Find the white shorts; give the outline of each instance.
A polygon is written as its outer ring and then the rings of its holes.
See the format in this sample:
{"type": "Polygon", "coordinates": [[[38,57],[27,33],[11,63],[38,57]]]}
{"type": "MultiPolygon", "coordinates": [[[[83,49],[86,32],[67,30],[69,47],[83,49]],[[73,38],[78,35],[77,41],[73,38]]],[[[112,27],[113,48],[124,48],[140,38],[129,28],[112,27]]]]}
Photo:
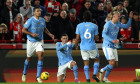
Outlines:
{"type": "Polygon", "coordinates": [[[39,51],[45,52],[44,51],[44,47],[43,49],[44,44],[43,40],[36,42],[32,42],[28,40],[27,41],[27,51],[26,51],[27,53],[27,57],[31,57],[34,53],[35,49],[37,53],[39,51]]]}
{"type": "Polygon", "coordinates": [[[105,56],[107,60],[110,60],[115,59],[113,60],[118,61],[118,56],[117,49],[109,48],[103,47],[103,51],[105,56]]]}
{"type": "Polygon", "coordinates": [[[96,49],[89,51],[81,51],[82,59],[85,60],[89,60],[89,58],[94,59],[95,59],[99,57],[98,50],[96,49]]]}
{"type": "Polygon", "coordinates": [[[68,68],[71,69],[72,69],[70,66],[72,61],[74,60],[72,60],[67,63],[63,65],[58,67],[57,77],[63,74],[65,75],[66,71],[68,68]]]}

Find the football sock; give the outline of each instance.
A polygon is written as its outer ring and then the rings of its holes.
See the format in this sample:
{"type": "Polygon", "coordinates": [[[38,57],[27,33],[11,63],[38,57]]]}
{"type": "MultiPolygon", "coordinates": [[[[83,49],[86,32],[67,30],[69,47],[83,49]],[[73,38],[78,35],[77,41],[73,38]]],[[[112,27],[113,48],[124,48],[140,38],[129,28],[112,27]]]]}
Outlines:
{"type": "Polygon", "coordinates": [[[29,67],[29,61],[28,63],[27,58],[24,63],[24,67],[23,74],[26,75],[27,73],[27,71],[29,67]]]}
{"type": "Polygon", "coordinates": [[[93,75],[97,75],[99,68],[99,63],[98,62],[94,63],[93,69],[94,67],[93,75]]]}
{"type": "Polygon", "coordinates": [[[42,71],[43,65],[43,61],[39,60],[38,59],[37,68],[37,77],[36,75],[37,78],[40,77],[42,71]]]}
{"type": "Polygon", "coordinates": [[[86,78],[86,79],[90,79],[89,76],[89,66],[84,66],[84,70],[86,78]]]}
{"type": "Polygon", "coordinates": [[[78,68],[76,64],[74,67],[73,65],[73,70],[75,78],[76,79],[78,79],[78,68]]]}
{"type": "Polygon", "coordinates": [[[109,75],[113,68],[113,66],[109,64],[108,66],[107,64],[107,69],[105,73],[105,76],[103,77],[108,78],[109,75]]]}

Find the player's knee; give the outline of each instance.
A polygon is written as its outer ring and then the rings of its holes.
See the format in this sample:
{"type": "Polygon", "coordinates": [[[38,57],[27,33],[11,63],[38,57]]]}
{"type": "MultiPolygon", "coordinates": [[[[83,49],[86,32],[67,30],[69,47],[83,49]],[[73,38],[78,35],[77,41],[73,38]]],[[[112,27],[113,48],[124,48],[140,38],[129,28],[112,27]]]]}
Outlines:
{"type": "Polygon", "coordinates": [[[30,62],[31,58],[29,57],[27,57],[27,61],[30,62]]]}
{"type": "Polygon", "coordinates": [[[110,65],[115,66],[116,65],[115,60],[110,60],[109,63],[110,65]]]}

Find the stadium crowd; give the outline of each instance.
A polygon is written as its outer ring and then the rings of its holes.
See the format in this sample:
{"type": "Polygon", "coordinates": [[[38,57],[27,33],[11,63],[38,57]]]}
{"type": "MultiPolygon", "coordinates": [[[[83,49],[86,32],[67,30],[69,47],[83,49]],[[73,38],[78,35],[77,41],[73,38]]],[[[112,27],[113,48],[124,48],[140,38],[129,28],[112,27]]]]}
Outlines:
{"type": "MultiPolygon", "coordinates": [[[[67,33],[69,37],[69,40],[75,38],[76,25],[83,21],[83,13],[87,10],[88,10],[92,13],[93,23],[95,23],[98,25],[99,37],[101,41],[102,39],[102,35],[103,25],[112,18],[112,12],[115,11],[119,11],[121,15],[120,21],[124,24],[127,23],[128,19],[129,12],[132,11],[134,12],[133,18],[132,20],[131,27],[127,29],[120,29],[118,37],[119,40],[125,41],[129,40],[130,41],[139,40],[140,20],[140,0],[0,0],[0,40],[8,40],[12,42],[16,41],[21,42],[26,40],[26,35],[22,34],[22,29],[24,24],[33,14],[33,8],[37,6],[41,8],[41,17],[45,18],[47,28],[51,33],[55,35],[55,41],[59,40],[60,36],[64,33],[67,33]]],[[[44,35],[44,40],[51,40],[50,36],[44,35]]]]}

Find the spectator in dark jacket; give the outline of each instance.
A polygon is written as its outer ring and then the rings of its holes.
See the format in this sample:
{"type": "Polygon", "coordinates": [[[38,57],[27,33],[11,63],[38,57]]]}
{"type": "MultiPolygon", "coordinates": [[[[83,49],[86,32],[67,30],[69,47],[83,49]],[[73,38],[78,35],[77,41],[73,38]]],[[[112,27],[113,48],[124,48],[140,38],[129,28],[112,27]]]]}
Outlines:
{"type": "MultiPolygon", "coordinates": [[[[81,23],[80,22],[80,21],[76,16],[76,9],[72,8],[73,9],[70,9],[69,13],[69,17],[70,21],[72,24],[74,28],[74,33],[76,30],[77,24],[81,23]]],[[[74,35],[74,37],[75,37],[75,36],[74,35]]]]}
{"type": "Polygon", "coordinates": [[[97,22],[98,26],[99,35],[99,39],[103,38],[102,37],[102,32],[105,21],[107,14],[108,14],[107,11],[104,10],[104,6],[103,3],[99,3],[97,6],[97,9],[95,13],[94,12],[94,17],[97,22]]]}
{"type": "Polygon", "coordinates": [[[14,8],[16,8],[19,12],[19,9],[22,5],[23,7],[23,0],[13,0],[13,4],[12,4],[14,8]]]}
{"type": "Polygon", "coordinates": [[[55,35],[58,40],[63,33],[64,33],[68,34],[69,40],[73,39],[74,35],[74,29],[72,25],[72,24],[67,17],[67,15],[66,11],[63,11],[63,9],[60,13],[60,17],[59,15],[56,21],[57,23],[54,25],[55,27],[54,26],[55,30],[55,35]]]}
{"type": "Polygon", "coordinates": [[[132,23],[132,34],[131,39],[132,41],[137,40],[139,40],[140,37],[139,36],[140,31],[139,33],[140,30],[140,27],[139,23],[140,25],[139,16],[138,12],[134,12],[132,23]]]}
{"type": "Polygon", "coordinates": [[[90,0],[86,0],[82,8],[80,9],[79,16],[80,21],[83,21],[83,13],[88,10],[93,14],[94,13],[94,9],[92,9],[91,5],[91,1],[90,0]]]}
{"type": "MultiPolygon", "coordinates": [[[[6,0],[6,6],[1,10],[0,17],[1,15],[0,19],[1,17],[0,21],[1,19],[0,24],[1,22],[6,24],[8,29],[8,35],[10,32],[9,33],[10,27],[10,23],[13,22],[13,21],[16,16],[18,12],[18,10],[12,7],[12,0],[6,0]]],[[[12,35],[11,34],[11,36],[12,36],[12,35]]]]}
{"type": "Polygon", "coordinates": [[[33,4],[34,2],[34,8],[36,6],[40,7],[41,11],[41,17],[43,17],[47,14],[46,13],[45,7],[41,6],[40,4],[40,0],[34,0],[33,4]]]}

